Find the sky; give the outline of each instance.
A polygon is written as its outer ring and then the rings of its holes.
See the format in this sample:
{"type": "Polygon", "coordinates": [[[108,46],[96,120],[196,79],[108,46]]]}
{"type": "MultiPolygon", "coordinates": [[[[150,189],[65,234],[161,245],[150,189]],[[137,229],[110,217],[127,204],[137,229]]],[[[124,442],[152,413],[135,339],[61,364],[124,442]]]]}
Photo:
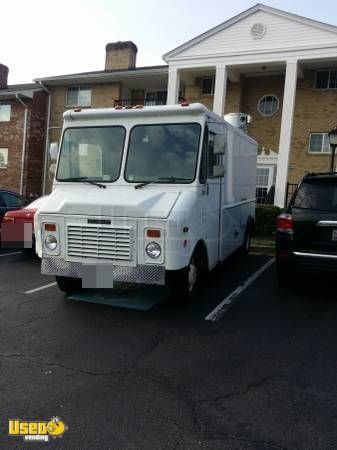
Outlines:
{"type": "MultiPolygon", "coordinates": [[[[9,67],[9,84],[30,82],[35,78],[104,69],[106,43],[122,40],[131,40],[138,46],[137,66],[164,64],[161,56],[174,48],[256,4],[258,0],[237,0],[229,2],[225,0],[120,0],[116,1],[112,0],[11,0],[2,3],[0,12],[1,22],[0,62],[9,67]]],[[[337,25],[337,0],[326,0],[319,2],[315,0],[264,0],[264,4],[335,25],[337,25]]]]}

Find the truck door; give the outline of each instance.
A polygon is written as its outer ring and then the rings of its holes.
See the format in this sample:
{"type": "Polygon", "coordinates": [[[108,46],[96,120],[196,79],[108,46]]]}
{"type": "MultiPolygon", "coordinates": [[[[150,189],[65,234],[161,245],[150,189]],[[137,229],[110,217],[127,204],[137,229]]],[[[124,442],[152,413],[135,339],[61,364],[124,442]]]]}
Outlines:
{"type": "Polygon", "coordinates": [[[203,191],[203,207],[205,230],[206,241],[208,253],[208,260],[210,269],[214,267],[219,261],[219,243],[220,197],[221,178],[214,173],[214,166],[219,164],[219,157],[221,156],[214,153],[214,147],[215,133],[211,132],[206,126],[204,137],[203,146],[203,157],[200,177],[200,181],[204,184],[203,191]]]}

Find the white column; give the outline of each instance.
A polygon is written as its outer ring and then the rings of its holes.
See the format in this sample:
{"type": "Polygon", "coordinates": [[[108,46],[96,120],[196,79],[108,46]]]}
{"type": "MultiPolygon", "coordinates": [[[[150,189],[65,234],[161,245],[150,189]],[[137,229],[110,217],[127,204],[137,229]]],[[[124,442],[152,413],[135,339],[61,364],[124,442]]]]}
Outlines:
{"type": "Polygon", "coordinates": [[[178,103],[179,90],[180,86],[180,77],[179,70],[176,68],[169,68],[168,77],[167,99],[167,105],[173,105],[178,103]]]}
{"type": "Polygon", "coordinates": [[[213,107],[213,111],[217,114],[222,117],[224,116],[225,103],[226,99],[227,77],[227,70],[225,65],[218,65],[216,68],[215,85],[214,92],[213,107]]]}
{"type": "Polygon", "coordinates": [[[298,64],[296,60],[287,60],[284,91],[283,102],[281,125],[279,145],[279,151],[275,192],[274,204],[281,207],[285,207],[285,201],[286,187],[288,176],[289,155],[290,155],[293,126],[294,113],[297,81],[298,64]]]}

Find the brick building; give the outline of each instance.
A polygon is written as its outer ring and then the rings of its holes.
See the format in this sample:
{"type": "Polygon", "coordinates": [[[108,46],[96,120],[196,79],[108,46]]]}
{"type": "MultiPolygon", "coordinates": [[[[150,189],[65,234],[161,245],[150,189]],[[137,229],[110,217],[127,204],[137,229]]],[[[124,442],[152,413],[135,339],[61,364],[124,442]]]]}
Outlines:
{"type": "MultiPolygon", "coordinates": [[[[62,123],[62,113],[67,109],[75,106],[90,107],[111,107],[117,104],[121,105],[177,103],[180,96],[191,102],[201,102],[220,115],[230,112],[242,112],[250,114],[253,119],[248,132],[259,142],[259,152],[257,174],[258,195],[262,201],[271,185],[276,185],[275,203],[283,207],[288,183],[297,183],[306,172],[329,170],[330,154],[327,133],[337,122],[337,27],[325,24],[263,5],[258,4],[249,9],[164,55],[166,66],[136,67],[137,47],[131,42],[110,43],[106,47],[105,70],[44,78],[37,80],[49,90],[50,113],[47,128],[47,144],[59,140],[62,123]]],[[[47,159],[45,189],[50,190],[51,182],[47,159]]]]}
{"type": "Polygon", "coordinates": [[[42,190],[44,149],[46,109],[46,94],[43,89],[36,84],[7,85],[8,68],[0,63],[0,188],[6,188],[19,193],[28,198],[39,196],[42,190]]]}

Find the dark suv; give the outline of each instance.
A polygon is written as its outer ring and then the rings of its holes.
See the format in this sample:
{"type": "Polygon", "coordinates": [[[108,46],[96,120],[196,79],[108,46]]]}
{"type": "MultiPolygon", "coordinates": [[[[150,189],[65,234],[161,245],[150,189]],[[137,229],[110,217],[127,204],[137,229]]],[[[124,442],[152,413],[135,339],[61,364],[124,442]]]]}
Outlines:
{"type": "Polygon", "coordinates": [[[277,218],[276,233],[276,256],[278,280],[281,285],[286,285],[294,279],[294,275],[298,272],[311,272],[316,275],[319,271],[337,275],[337,173],[318,173],[316,174],[309,174],[305,176],[295,192],[286,211],[277,218]]]}

